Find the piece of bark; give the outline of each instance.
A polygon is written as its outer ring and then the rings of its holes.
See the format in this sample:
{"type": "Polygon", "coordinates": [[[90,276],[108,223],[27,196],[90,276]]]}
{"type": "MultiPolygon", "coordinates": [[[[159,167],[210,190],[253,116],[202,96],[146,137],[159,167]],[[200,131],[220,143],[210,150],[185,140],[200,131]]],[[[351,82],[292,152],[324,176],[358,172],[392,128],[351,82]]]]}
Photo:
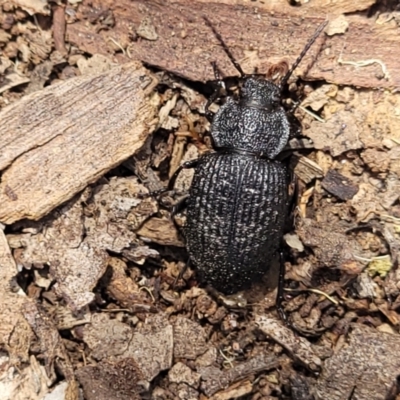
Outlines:
{"type": "Polygon", "coordinates": [[[82,204],[87,198],[85,191],[81,196],[77,196],[36,225],[44,224],[42,231],[34,235],[25,233],[20,236],[24,249],[19,252],[18,263],[28,269],[33,265],[39,266],[45,264],[50,265],[49,273],[51,280],[55,282],[53,287],[58,296],[62,297],[71,309],[76,312],[94,300],[95,295],[92,291],[107,268],[108,254],[99,244],[92,241],[86,240],[90,234],[84,239],[85,233],[83,222],[83,208],[82,204]]]}
{"type": "Polygon", "coordinates": [[[261,331],[269,337],[270,337],[282,346],[300,363],[312,371],[317,372],[321,369],[321,360],[318,356],[310,343],[305,339],[296,335],[292,330],[276,320],[260,315],[255,315],[255,321],[261,331]]]}
{"type": "Polygon", "coordinates": [[[160,313],[155,315],[148,315],[144,323],[132,330],[130,326],[115,319],[111,319],[108,315],[102,314],[94,314],[90,325],[86,325],[83,330],[84,334],[84,340],[87,345],[92,351],[91,356],[97,360],[102,360],[111,359],[120,361],[127,358],[131,358],[135,361],[139,368],[144,380],[149,382],[163,370],[169,369],[172,365],[174,343],[173,328],[169,323],[165,314],[160,313]]]}
{"type": "Polygon", "coordinates": [[[27,362],[29,358],[29,350],[31,342],[34,338],[31,330],[22,313],[22,309],[27,299],[26,295],[18,285],[13,281],[18,272],[17,266],[10,249],[5,235],[2,229],[0,229],[0,258],[1,262],[0,275],[0,295],[1,299],[0,306],[0,348],[6,349],[9,354],[11,364],[17,365],[21,362],[27,362]]]}
{"type": "Polygon", "coordinates": [[[43,356],[45,364],[45,371],[51,383],[54,383],[57,377],[55,370],[56,369],[62,373],[68,383],[66,399],[73,400],[78,400],[78,390],[77,383],[74,376],[73,367],[67,351],[60,335],[50,317],[32,301],[26,301],[21,310],[26,320],[34,332],[38,341],[40,352],[43,356]]]}
{"type": "Polygon", "coordinates": [[[9,224],[24,218],[37,220],[84,188],[136,152],[156,126],[157,102],[148,100],[158,80],[138,63],[129,63],[98,75],[77,77],[24,97],[18,102],[4,109],[0,114],[0,135],[2,139],[0,150],[0,170],[8,168],[3,174],[0,189],[0,221],[9,224]]]}
{"type": "Polygon", "coordinates": [[[360,149],[364,147],[363,143],[360,139],[360,134],[362,134],[362,126],[361,129],[357,121],[364,117],[364,113],[359,109],[355,109],[350,112],[346,110],[341,110],[332,115],[326,122],[322,123],[316,120],[312,121],[309,127],[303,130],[303,134],[312,139],[315,149],[327,151],[334,157],[336,157],[348,151],[360,149]]]}
{"type": "Polygon", "coordinates": [[[222,371],[213,366],[209,367],[200,367],[198,370],[202,377],[201,389],[208,397],[211,396],[220,390],[228,388],[233,383],[243,379],[250,375],[276,368],[279,366],[279,361],[275,357],[265,353],[260,353],[245,362],[241,363],[226,371],[222,371]]]}
{"type": "Polygon", "coordinates": [[[352,324],[352,330],[347,339],[345,345],[334,351],[334,356],[326,360],[323,371],[314,389],[315,399],[343,400],[341,399],[376,400],[382,400],[395,397],[396,392],[396,381],[400,371],[400,360],[398,356],[400,349],[400,339],[398,335],[379,332],[372,328],[359,324],[352,324]]]}
{"type": "Polygon", "coordinates": [[[358,186],[353,183],[350,179],[344,176],[335,170],[329,170],[324,178],[321,183],[321,186],[328,192],[342,200],[351,200],[358,191],[358,186]]]}
{"type": "Polygon", "coordinates": [[[207,343],[207,337],[206,332],[202,326],[190,319],[179,316],[173,324],[174,340],[174,359],[195,359],[200,355],[204,354],[211,346],[207,343]]]}
{"type": "Polygon", "coordinates": [[[323,266],[330,268],[336,268],[349,274],[353,275],[357,275],[364,269],[364,265],[354,256],[360,257],[364,255],[363,250],[359,243],[351,235],[346,235],[340,227],[332,224],[328,226],[324,226],[313,220],[308,218],[304,218],[299,221],[296,232],[304,245],[311,248],[318,261],[317,269],[323,266]]]}
{"type": "Polygon", "coordinates": [[[146,301],[142,299],[144,291],[140,291],[137,283],[127,275],[127,267],[126,263],[118,258],[109,258],[109,266],[111,269],[110,279],[106,289],[107,294],[113,299],[114,299],[124,308],[134,309],[137,304],[142,304],[146,301]]]}
{"type": "MultiPolygon", "coordinates": [[[[6,74],[4,78],[2,78],[0,85],[0,94],[12,88],[20,85],[25,84],[30,82],[30,80],[28,77],[20,76],[18,73],[12,72],[6,74]]],[[[1,72],[0,74],[0,78],[2,76],[1,72]]],[[[1,59],[0,62],[2,62],[1,59]]]]}
{"type": "Polygon", "coordinates": [[[162,245],[184,247],[184,244],[178,235],[178,232],[171,219],[163,218],[159,218],[153,217],[144,223],[142,227],[137,231],[137,235],[150,240],[155,243],[162,245]]]}
{"type": "MultiPolygon", "coordinates": [[[[370,0],[355,2],[339,1],[335,2],[323,1],[308,2],[299,7],[291,7],[288,2],[278,0],[254,3],[249,1],[226,0],[222,3],[208,0],[182,1],[138,1],[120,0],[117,8],[112,0],[90,1],[93,8],[112,9],[116,22],[114,30],[96,32],[96,26],[90,24],[83,18],[67,26],[68,39],[80,49],[91,54],[115,52],[111,38],[117,38],[118,42],[130,56],[188,79],[198,81],[214,80],[214,75],[210,62],[214,60],[225,76],[238,74],[209,27],[204,22],[203,15],[209,18],[246,73],[251,73],[257,69],[259,73],[265,73],[271,65],[286,59],[290,64],[294,62],[317,27],[329,15],[333,16],[367,9],[376,1],[370,0]],[[132,39],[132,29],[138,29],[145,20],[154,32],[150,40],[142,36],[132,39]]],[[[400,87],[400,76],[394,72],[400,68],[395,49],[400,46],[400,38],[396,33],[397,26],[395,20],[380,25],[362,15],[345,15],[348,28],[345,32],[328,37],[325,45],[326,51],[320,52],[318,61],[307,74],[308,79],[325,80],[339,84],[366,87],[400,87]]],[[[318,45],[314,45],[295,73],[303,76],[311,60],[318,50],[318,45]]],[[[88,6],[89,0],[85,0],[80,6],[83,15],[88,6]]]]}
{"type": "Polygon", "coordinates": [[[50,14],[50,8],[47,0],[13,0],[9,2],[14,6],[20,8],[25,11],[31,15],[37,14],[48,15],[50,14]]]}
{"type": "Polygon", "coordinates": [[[146,193],[146,188],[138,182],[137,177],[113,177],[103,184],[97,186],[91,197],[86,203],[85,211],[86,215],[84,222],[84,227],[86,234],[85,241],[95,247],[103,248],[116,253],[120,253],[124,249],[128,249],[133,250],[131,246],[137,247],[137,241],[135,231],[148,219],[158,211],[158,206],[156,200],[150,197],[142,199],[139,198],[139,193],[146,193]]]}

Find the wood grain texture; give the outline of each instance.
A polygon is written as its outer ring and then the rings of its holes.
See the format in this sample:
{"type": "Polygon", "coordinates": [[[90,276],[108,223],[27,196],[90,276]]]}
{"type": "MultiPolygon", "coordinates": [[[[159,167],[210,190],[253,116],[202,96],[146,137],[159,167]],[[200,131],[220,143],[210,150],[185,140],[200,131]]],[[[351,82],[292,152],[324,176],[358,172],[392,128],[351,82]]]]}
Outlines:
{"type": "Polygon", "coordinates": [[[24,97],[18,102],[4,109],[0,114],[0,136],[2,140],[0,146],[0,170],[5,169],[0,186],[0,221],[9,224],[24,218],[37,220],[84,188],[136,152],[156,126],[158,102],[148,100],[158,80],[138,63],[128,63],[101,74],[92,76],[82,76],[48,87],[44,90],[24,97]]]}
{"type": "MultiPolygon", "coordinates": [[[[227,76],[238,75],[210,29],[203,20],[203,14],[212,22],[246,72],[251,73],[257,68],[260,73],[265,73],[271,65],[285,60],[292,64],[320,22],[327,18],[332,22],[338,15],[350,13],[344,17],[349,25],[345,33],[327,37],[324,46],[312,68],[307,74],[307,80],[324,80],[338,84],[365,87],[400,88],[400,75],[396,73],[400,68],[397,50],[400,46],[399,28],[394,18],[383,20],[367,18],[365,14],[355,14],[356,11],[367,10],[374,4],[375,0],[361,0],[356,2],[323,0],[306,3],[299,7],[290,7],[287,1],[275,0],[261,2],[253,1],[225,0],[220,2],[207,0],[158,1],[154,0],[120,0],[117,5],[111,0],[92,1],[84,0],[81,6],[82,13],[77,15],[82,19],[67,26],[68,39],[79,48],[89,53],[113,54],[117,51],[116,42],[127,51],[125,55],[119,54],[121,60],[129,56],[194,81],[205,81],[214,79],[210,61],[216,61],[221,71],[227,76]],[[84,16],[92,10],[98,8],[111,10],[116,22],[112,31],[96,30],[96,26],[88,23],[84,16]],[[138,34],[144,21],[153,28],[152,41],[138,34]],[[382,65],[388,70],[386,77],[382,65]],[[346,61],[341,65],[340,60],[346,61]]],[[[318,46],[314,46],[295,73],[303,76],[318,46]]]]}

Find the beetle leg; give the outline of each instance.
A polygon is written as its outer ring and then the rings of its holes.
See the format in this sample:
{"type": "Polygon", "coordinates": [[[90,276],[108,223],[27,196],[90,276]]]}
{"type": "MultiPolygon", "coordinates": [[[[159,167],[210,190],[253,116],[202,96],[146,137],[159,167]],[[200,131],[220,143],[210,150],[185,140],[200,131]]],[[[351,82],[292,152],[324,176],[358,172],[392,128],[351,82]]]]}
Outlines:
{"type": "Polygon", "coordinates": [[[197,166],[198,160],[199,159],[193,159],[195,160],[190,160],[186,162],[185,162],[179,166],[172,176],[169,182],[167,187],[154,191],[148,193],[144,193],[140,194],[139,198],[144,198],[160,196],[164,195],[166,192],[171,191],[174,189],[175,182],[180,172],[184,169],[194,168],[197,166]]]}
{"type": "Polygon", "coordinates": [[[293,171],[290,171],[289,175],[288,184],[288,191],[289,189],[288,198],[288,214],[286,222],[285,230],[288,232],[294,228],[295,224],[295,220],[297,205],[300,197],[299,192],[300,192],[299,187],[299,182],[297,177],[293,171]]]}
{"type": "Polygon", "coordinates": [[[173,207],[171,211],[170,217],[172,220],[177,230],[184,236],[181,228],[176,222],[174,216],[179,213],[184,209],[187,207],[188,203],[189,195],[186,195],[177,202],[173,207]]]}
{"type": "Polygon", "coordinates": [[[175,215],[179,213],[187,207],[188,199],[189,199],[189,195],[186,195],[177,202],[173,207],[171,211],[171,217],[172,219],[176,216],[175,215]]]}
{"type": "Polygon", "coordinates": [[[285,262],[284,255],[282,250],[280,250],[279,253],[279,257],[280,265],[279,272],[278,289],[276,303],[276,307],[278,314],[281,319],[286,325],[290,325],[288,318],[283,308],[282,303],[284,300],[284,288],[285,266],[285,262]]]}
{"type": "Polygon", "coordinates": [[[194,168],[197,166],[199,159],[193,159],[195,160],[190,160],[186,162],[185,162],[179,166],[170,179],[167,189],[164,190],[167,191],[173,190],[176,180],[178,176],[183,169],[187,169],[194,168]]]}
{"type": "MultiPolygon", "coordinates": [[[[298,190],[298,181],[296,175],[290,170],[288,178],[288,188],[289,190],[287,203],[289,212],[286,220],[285,227],[285,231],[287,232],[291,231],[294,225],[295,213],[296,208],[297,204],[298,190]]],[[[278,314],[282,320],[287,326],[291,326],[288,320],[288,318],[283,308],[282,303],[284,300],[284,291],[285,265],[285,261],[284,250],[281,248],[279,251],[279,259],[280,263],[278,285],[278,289],[276,302],[276,306],[278,314]]]]}
{"type": "Polygon", "coordinates": [[[218,89],[209,97],[205,106],[205,115],[208,121],[211,122],[212,122],[213,117],[213,113],[209,110],[209,108],[214,101],[218,98],[219,94],[219,89],[218,89]]]}
{"type": "Polygon", "coordinates": [[[178,275],[175,279],[173,283],[172,287],[174,290],[176,286],[179,281],[180,280],[182,279],[184,274],[188,268],[190,264],[190,258],[189,258],[184,267],[180,270],[178,275]]]}
{"type": "Polygon", "coordinates": [[[300,104],[300,100],[293,105],[293,107],[288,112],[287,114],[290,126],[289,140],[294,138],[298,138],[302,136],[302,127],[300,122],[298,118],[294,115],[296,109],[300,104]]]}

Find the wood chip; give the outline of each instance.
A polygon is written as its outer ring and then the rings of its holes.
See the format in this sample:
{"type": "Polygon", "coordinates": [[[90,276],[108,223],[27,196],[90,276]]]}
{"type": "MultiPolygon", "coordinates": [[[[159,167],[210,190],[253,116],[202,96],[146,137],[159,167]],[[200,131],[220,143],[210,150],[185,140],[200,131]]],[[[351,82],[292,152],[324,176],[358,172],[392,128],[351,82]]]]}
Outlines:
{"type": "Polygon", "coordinates": [[[0,88],[0,94],[14,87],[30,82],[30,79],[26,77],[22,76],[17,73],[13,72],[9,73],[8,72],[0,88]]]}
{"type": "Polygon", "coordinates": [[[223,390],[215,394],[212,398],[212,400],[226,400],[239,398],[248,394],[252,392],[253,386],[252,382],[251,382],[247,380],[246,381],[235,384],[225,390],[223,390]]]}
{"type": "Polygon", "coordinates": [[[203,380],[201,388],[207,396],[211,396],[220,390],[228,388],[233,383],[243,379],[250,375],[275,368],[279,366],[279,362],[275,357],[268,354],[261,353],[253,357],[247,361],[237,365],[230,369],[225,371],[222,371],[214,367],[202,367],[198,368],[203,380]]]}
{"type": "Polygon", "coordinates": [[[293,330],[283,325],[282,322],[260,315],[255,315],[255,321],[261,331],[284,347],[296,360],[312,371],[317,372],[321,369],[322,364],[321,360],[313,349],[312,345],[305,338],[297,336],[293,331],[293,330]]]}
{"type": "Polygon", "coordinates": [[[37,220],[84,188],[87,184],[96,180],[106,172],[119,164],[137,151],[143,144],[156,125],[157,104],[148,100],[158,82],[147,70],[135,63],[131,63],[113,69],[106,73],[88,77],[77,77],[24,97],[18,102],[4,109],[0,114],[2,122],[0,129],[2,140],[0,147],[0,169],[5,169],[0,187],[0,220],[7,225],[24,218],[37,220]]]}
{"type": "Polygon", "coordinates": [[[66,27],[65,12],[65,7],[62,5],[54,5],[53,8],[53,36],[55,49],[63,55],[67,55],[67,50],[65,44],[65,31],[66,27]]]}
{"type": "Polygon", "coordinates": [[[322,187],[328,192],[342,200],[350,200],[355,196],[358,191],[358,186],[353,183],[350,179],[344,176],[335,170],[329,170],[324,178],[321,183],[322,187]]]}
{"type": "Polygon", "coordinates": [[[154,217],[145,222],[143,226],[137,231],[137,234],[142,237],[150,240],[155,243],[162,245],[184,247],[184,243],[179,237],[178,232],[172,220],[167,218],[158,218],[154,217]]]}
{"type": "Polygon", "coordinates": [[[310,183],[313,179],[317,178],[321,178],[323,175],[323,171],[321,167],[315,162],[306,157],[293,154],[291,161],[292,166],[294,163],[294,171],[297,177],[306,183],[310,183]]]}

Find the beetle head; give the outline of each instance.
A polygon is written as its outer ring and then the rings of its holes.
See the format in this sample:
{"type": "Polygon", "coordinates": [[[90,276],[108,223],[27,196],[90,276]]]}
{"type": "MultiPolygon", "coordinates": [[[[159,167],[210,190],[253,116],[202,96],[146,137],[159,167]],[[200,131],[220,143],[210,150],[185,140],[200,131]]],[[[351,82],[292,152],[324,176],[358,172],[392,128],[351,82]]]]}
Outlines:
{"type": "Polygon", "coordinates": [[[245,79],[243,85],[240,92],[240,104],[244,105],[270,109],[279,106],[281,98],[281,88],[270,81],[264,79],[260,76],[250,76],[245,79]]]}

